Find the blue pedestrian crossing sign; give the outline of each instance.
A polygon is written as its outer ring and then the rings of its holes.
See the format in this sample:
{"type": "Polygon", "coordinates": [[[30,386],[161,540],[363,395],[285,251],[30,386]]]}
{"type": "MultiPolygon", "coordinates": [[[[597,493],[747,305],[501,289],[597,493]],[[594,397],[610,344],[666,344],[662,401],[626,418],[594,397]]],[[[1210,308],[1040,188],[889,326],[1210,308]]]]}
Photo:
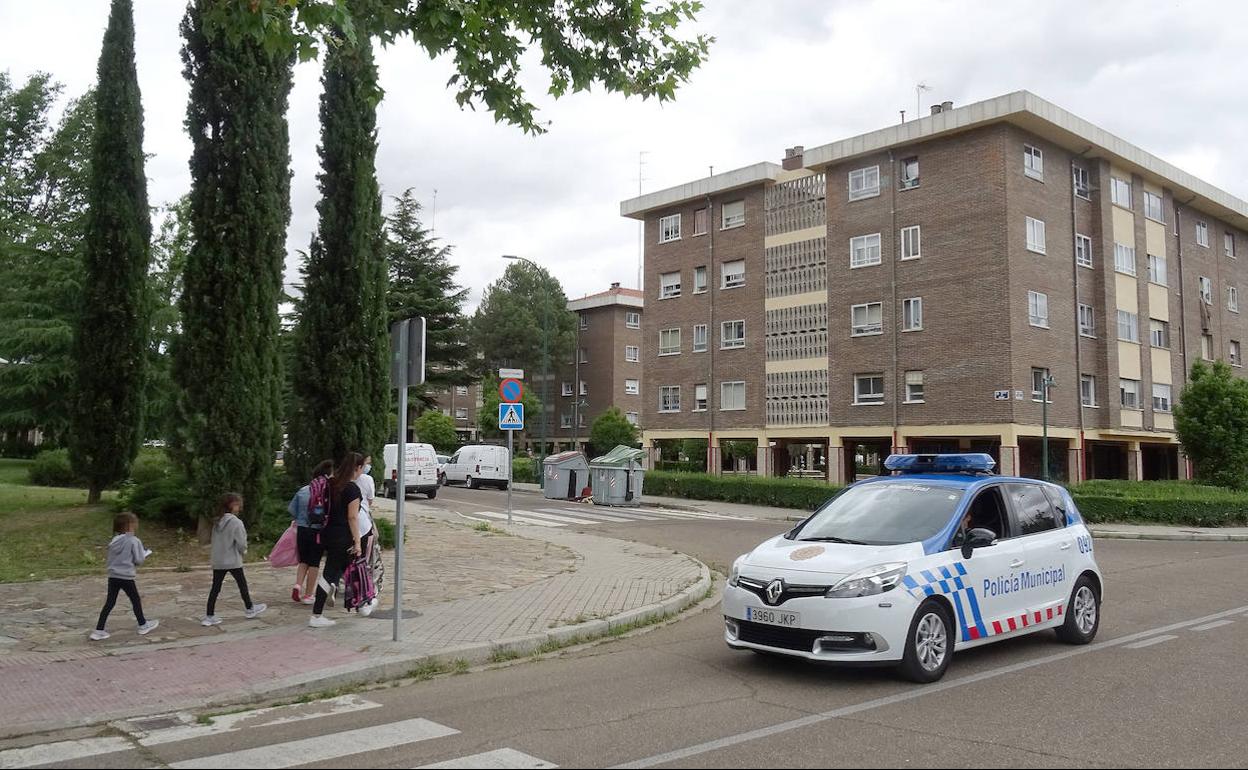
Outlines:
{"type": "Polygon", "coordinates": [[[499,403],[498,426],[500,430],[514,431],[524,429],[524,403],[499,403]]]}

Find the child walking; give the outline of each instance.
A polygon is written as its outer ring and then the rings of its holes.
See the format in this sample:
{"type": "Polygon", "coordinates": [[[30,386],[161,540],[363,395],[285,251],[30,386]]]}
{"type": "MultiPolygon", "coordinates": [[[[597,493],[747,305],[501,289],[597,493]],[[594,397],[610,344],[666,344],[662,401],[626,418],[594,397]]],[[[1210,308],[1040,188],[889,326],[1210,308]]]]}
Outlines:
{"type": "Polygon", "coordinates": [[[215,626],[222,622],[215,614],[215,605],[226,574],[232,575],[238,587],[246,609],[245,616],[249,619],[254,618],[267,610],[267,604],[252,604],[243,567],[243,556],[247,550],[247,536],[245,526],[237,515],[242,506],[243,497],[236,493],[228,493],[222,499],[219,516],[213,528],[211,548],[212,554],[213,580],[207,603],[207,613],[202,622],[202,626],[215,626]]]}
{"type": "Polygon", "coordinates": [[[90,635],[90,641],[106,640],[110,635],[105,629],[107,620],[116,603],[119,593],[124,591],[131,602],[140,635],[145,635],[157,627],[160,621],[145,618],[136,584],[137,568],[152,551],[146,549],[137,537],[138,519],[133,513],[121,513],[115,517],[113,526],[114,536],[109,544],[107,552],[108,590],[106,602],[99,616],[96,628],[90,635]]]}

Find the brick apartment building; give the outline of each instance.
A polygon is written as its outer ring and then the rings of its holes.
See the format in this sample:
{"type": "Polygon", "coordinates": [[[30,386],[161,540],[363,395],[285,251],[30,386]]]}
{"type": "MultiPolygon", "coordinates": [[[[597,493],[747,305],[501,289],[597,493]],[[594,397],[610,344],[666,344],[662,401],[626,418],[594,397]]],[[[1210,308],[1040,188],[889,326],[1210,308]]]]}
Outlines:
{"type": "Polygon", "coordinates": [[[479,382],[468,385],[453,386],[445,391],[440,391],[433,394],[436,407],[445,415],[452,418],[461,445],[478,443],[480,433],[477,420],[478,412],[483,405],[482,390],[479,382]]]}
{"type": "Polygon", "coordinates": [[[752,467],[763,474],[818,473],[835,482],[853,478],[857,463],[895,451],[986,451],[997,457],[1001,472],[1040,475],[1043,379],[1053,376],[1048,412],[1052,472],[1058,478],[1176,478],[1190,475],[1175,438],[1172,408],[1194,360],[1222,358],[1241,371],[1248,321],[1239,311],[1239,287],[1248,286],[1248,204],[1026,91],[965,106],[935,105],[930,116],[812,149],[792,148],[781,165],[763,162],[622,202],[621,214],[645,221],[645,295],[650,301],[643,327],[644,439],[648,448],[673,439],[709,439],[711,466],[721,468],[720,441],[757,441],[752,467]]]}

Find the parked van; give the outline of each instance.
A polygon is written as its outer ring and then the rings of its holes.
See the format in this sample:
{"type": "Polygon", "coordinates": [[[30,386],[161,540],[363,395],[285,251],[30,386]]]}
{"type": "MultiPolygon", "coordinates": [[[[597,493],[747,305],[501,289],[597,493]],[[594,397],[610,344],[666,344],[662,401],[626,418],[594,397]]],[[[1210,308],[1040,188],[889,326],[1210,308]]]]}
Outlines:
{"type": "MultiPolygon", "coordinates": [[[[423,443],[409,443],[405,445],[407,458],[404,483],[409,494],[413,491],[426,494],[429,499],[435,499],[439,485],[437,456],[432,445],[423,443]]],[[[398,479],[398,444],[387,444],[384,448],[385,476],[383,482],[383,494],[390,498],[395,498],[398,479]]]]}
{"type": "Polygon", "coordinates": [[[507,489],[510,475],[510,459],[508,451],[505,447],[488,445],[473,445],[463,447],[450,458],[445,467],[444,475],[446,484],[461,483],[475,489],[484,484],[496,486],[502,489],[507,489]]]}

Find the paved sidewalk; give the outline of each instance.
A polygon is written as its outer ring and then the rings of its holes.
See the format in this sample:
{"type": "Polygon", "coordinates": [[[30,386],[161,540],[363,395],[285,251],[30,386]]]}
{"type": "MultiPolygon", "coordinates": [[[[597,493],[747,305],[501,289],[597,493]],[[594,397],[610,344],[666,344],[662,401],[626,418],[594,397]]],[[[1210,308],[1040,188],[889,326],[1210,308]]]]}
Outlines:
{"type": "MultiPolygon", "coordinates": [[[[430,537],[463,538],[465,532],[485,545],[472,554],[462,545],[460,554],[434,553],[441,567],[430,571],[419,546],[404,568],[420,578],[404,611],[419,610],[419,617],[404,616],[399,643],[391,641],[391,583],[376,614],[370,618],[327,609],[337,626],[313,631],[305,625],[311,609],[290,602],[288,586],[294,570],[275,570],[264,565],[249,568],[256,581],[275,580],[287,592],[284,598],[256,592],[256,601],[269,601],[273,609],[254,621],[242,621],[240,608],[230,607],[225,626],[196,632],[204,590],[187,591],[188,607],[178,607],[181,591],[174,591],[173,615],[145,609],[163,622],[148,638],[135,636],[128,606],[120,602],[109,625],[115,636],[101,646],[88,646],[85,627],[75,620],[76,630],[39,637],[30,621],[15,623],[10,618],[43,613],[65,620],[98,612],[99,590],[85,609],[56,606],[18,608],[21,591],[45,584],[0,587],[0,633],[9,643],[0,646],[0,737],[103,722],[136,716],[291,696],[402,676],[429,661],[481,663],[510,653],[524,654],[550,642],[604,634],[615,627],[677,611],[701,599],[711,585],[709,571],[699,562],[666,549],[559,530],[517,527],[485,532],[433,520],[413,519],[413,532],[428,549],[430,537]],[[470,596],[454,582],[464,567],[495,565],[470,596]],[[541,575],[520,586],[490,578],[500,571],[519,574],[524,561],[538,562],[541,575]],[[451,566],[447,558],[475,563],[451,566]]],[[[239,601],[228,578],[220,608],[239,601]]],[[[157,574],[140,574],[140,588],[152,586],[164,582],[157,574]]],[[[169,573],[179,582],[189,573],[169,573]]]]}

